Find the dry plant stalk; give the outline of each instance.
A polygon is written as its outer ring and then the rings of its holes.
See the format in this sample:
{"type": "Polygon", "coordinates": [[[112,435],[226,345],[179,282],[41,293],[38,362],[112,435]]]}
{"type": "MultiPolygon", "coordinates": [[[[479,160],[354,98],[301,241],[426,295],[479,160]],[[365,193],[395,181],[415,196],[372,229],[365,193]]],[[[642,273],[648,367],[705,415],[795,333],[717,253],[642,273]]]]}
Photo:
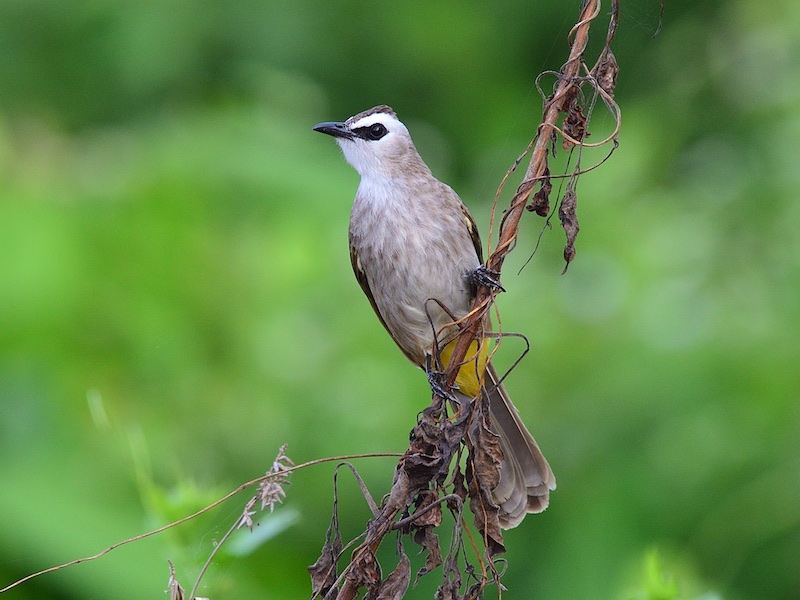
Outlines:
{"type": "MultiPolygon", "coordinates": [[[[262,511],[268,508],[272,511],[276,504],[280,504],[285,494],[283,488],[288,482],[287,477],[292,472],[326,463],[348,461],[359,459],[397,457],[397,453],[371,453],[334,456],[317,459],[298,465],[293,465],[285,454],[286,446],[280,448],[272,467],[266,474],[241,484],[217,500],[187,516],[147,532],[136,535],[115,543],[92,555],[74,559],[61,564],[36,571],[0,588],[0,594],[7,592],[33,579],[80,564],[99,560],[120,547],[143,540],[184,524],[220,506],[248,488],[257,487],[256,495],[247,502],[240,517],[233,523],[225,538],[234,530],[252,524],[253,509],[260,503],[262,511]]],[[[172,562],[168,560],[169,572],[168,592],[172,600],[183,600],[187,594],[179,583],[172,562]]],[[[193,585],[196,589],[204,573],[225,540],[221,540],[215,547],[193,585]]],[[[193,590],[189,597],[193,600],[207,600],[200,598],[196,598],[193,590]]]]}
{"type": "MultiPolygon", "coordinates": [[[[504,551],[497,510],[490,493],[500,473],[497,443],[488,429],[485,403],[477,402],[448,419],[445,399],[434,395],[431,406],[424,410],[411,433],[411,443],[396,467],[392,488],[340,575],[336,565],[344,552],[335,513],[320,560],[309,568],[314,598],[352,600],[365,587],[365,600],[402,599],[410,582],[410,567],[399,537],[397,567],[384,579],[376,553],[385,536],[394,530],[409,536],[427,552],[427,562],[417,577],[442,564],[444,576],[435,596],[439,599],[483,598],[484,587],[494,581],[502,591],[493,557],[504,551]],[[470,535],[461,518],[463,506],[468,502],[484,547],[482,556],[471,539],[478,561],[477,567],[466,562],[465,575],[472,583],[466,589],[460,561],[465,562],[461,534],[470,535]],[[442,523],[442,506],[452,511],[455,520],[450,551],[443,559],[434,529],[442,523]],[[451,475],[451,464],[467,447],[466,470],[462,474],[458,459],[451,475]],[[448,484],[454,489],[450,495],[444,492],[448,484]]],[[[583,57],[592,23],[600,13],[601,0],[584,0],[578,21],[569,34],[571,54],[557,75],[554,91],[545,100],[541,123],[526,152],[533,151],[524,177],[501,220],[498,244],[486,263],[488,268],[499,273],[517,238],[520,220],[526,210],[548,217],[552,215],[549,198],[552,187],[548,158],[554,153],[558,135],[566,152],[611,143],[616,148],[621,112],[612,98],[618,69],[610,46],[618,24],[619,0],[613,0],[605,45],[593,69],[588,68],[583,57]],[[614,133],[598,143],[586,144],[590,115],[598,96],[615,118],[614,133]],[[591,105],[585,113],[583,87],[593,90],[591,105]],[[557,122],[560,114],[566,115],[560,127],[557,122]]],[[[480,285],[472,311],[458,323],[461,332],[445,374],[446,380],[452,386],[472,343],[483,338],[482,324],[497,291],[480,285]]],[[[576,184],[582,170],[579,159],[574,170],[569,174],[565,194],[558,204],[558,213],[567,241],[564,252],[567,267],[575,255],[574,244],[578,232],[576,184]]],[[[504,178],[503,183],[521,160],[521,156],[504,178]]]]}

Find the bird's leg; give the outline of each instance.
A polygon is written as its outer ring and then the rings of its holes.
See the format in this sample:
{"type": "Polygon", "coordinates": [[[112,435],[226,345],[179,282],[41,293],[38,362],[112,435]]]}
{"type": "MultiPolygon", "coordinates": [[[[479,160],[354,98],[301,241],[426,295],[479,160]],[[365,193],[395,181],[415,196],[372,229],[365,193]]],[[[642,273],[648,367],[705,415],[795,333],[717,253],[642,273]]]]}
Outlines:
{"type": "Polygon", "coordinates": [[[482,285],[498,291],[505,292],[505,290],[499,281],[500,273],[497,271],[493,270],[482,264],[475,269],[472,270],[467,273],[467,278],[470,283],[476,286],[482,285]]]}
{"type": "Polygon", "coordinates": [[[429,384],[432,391],[435,395],[445,400],[452,402],[458,402],[456,397],[449,390],[459,388],[456,386],[448,386],[446,381],[444,372],[435,370],[433,367],[432,355],[426,353],[425,369],[429,384]]]}

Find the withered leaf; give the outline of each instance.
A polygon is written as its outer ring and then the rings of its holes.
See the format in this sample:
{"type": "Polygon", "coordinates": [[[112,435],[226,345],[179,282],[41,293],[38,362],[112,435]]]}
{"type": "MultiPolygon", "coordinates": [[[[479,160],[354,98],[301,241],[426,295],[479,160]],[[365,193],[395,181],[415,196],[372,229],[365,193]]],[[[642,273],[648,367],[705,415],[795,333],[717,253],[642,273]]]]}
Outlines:
{"type": "Polygon", "coordinates": [[[367,590],[364,600],[375,600],[380,589],[382,576],[380,566],[373,552],[366,546],[362,546],[354,554],[350,567],[347,571],[346,577],[356,588],[364,586],[367,590]]]}
{"type": "Polygon", "coordinates": [[[526,207],[527,210],[535,213],[540,216],[545,217],[549,214],[550,207],[549,196],[552,189],[552,184],[550,178],[550,171],[547,165],[542,176],[540,189],[534,194],[531,202],[526,207]]]}
{"type": "Polygon", "coordinates": [[[408,588],[410,581],[410,562],[405,553],[401,551],[400,559],[396,568],[386,579],[380,586],[375,596],[375,600],[400,600],[405,594],[408,588]]]}
{"type": "Polygon", "coordinates": [[[608,48],[603,56],[593,69],[592,73],[598,84],[608,95],[613,97],[616,83],[616,79],[619,71],[619,67],[612,51],[608,48]]]}
{"type": "Polygon", "coordinates": [[[563,138],[562,146],[566,152],[576,145],[572,140],[579,142],[583,142],[585,138],[589,135],[586,130],[587,128],[587,119],[583,112],[581,107],[576,100],[570,107],[563,121],[562,125],[564,133],[573,139],[563,138]]]}
{"type": "Polygon", "coordinates": [[[442,430],[434,420],[423,412],[419,422],[412,431],[410,436],[411,442],[403,461],[403,467],[409,479],[409,493],[413,496],[420,490],[428,487],[429,482],[446,476],[450,458],[445,462],[443,449],[446,445],[442,430]]]}
{"type": "Polygon", "coordinates": [[[476,408],[468,439],[468,448],[470,452],[470,459],[467,464],[468,468],[467,476],[470,477],[469,466],[473,468],[472,479],[470,485],[477,483],[490,492],[498,485],[500,477],[500,467],[502,463],[503,456],[498,436],[491,431],[487,401],[476,402],[476,408]]]}
{"type": "Polygon", "coordinates": [[[431,483],[442,485],[449,474],[450,464],[454,455],[458,452],[466,427],[466,419],[453,421],[438,419],[436,413],[429,408],[423,411],[418,423],[411,432],[409,448],[402,462],[408,478],[408,506],[418,492],[428,488],[431,483]]]}
{"type": "Polygon", "coordinates": [[[580,87],[575,79],[565,91],[561,99],[561,103],[559,107],[560,112],[569,113],[570,107],[574,105],[580,92],[580,87]]]}
{"type": "Polygon", "coordinates": [[[565,151],[569,151],[576,144],[572,140],[582,142],[587,135],[587,120],[578,101],[580,94],[580,87],[578,83],[573,83],[567,90],[560,106],[560,110],[565,113],[562,125],[563,132],[573,140],[563,137],[562,146],[565,151]]]}
{"type": "Polygon", "coordinates": [[[489,557],[493,557],[505,552],[505,547],[503,542],[502,533],[499,520],[499,509],[493,502],[490,495],[483,492],[471,496],[470,501],[470,509],[473,514],[475,526],[479,531],[486,544],[486,552],[489,557]]]}
{"type": "Polygon", "coordinates": [[[425,527],[429,526],[438,527],[442,521],[442,515],[441,504],[433,506],[438,499],[438,494],[431,490],[420,494],[416,502],[417,506],[414,514],[419,515],[412,520],[415,527],[425,527]]]}
{"type": "MultiPolygon", "coordinates": [[[[455,464],[454,471],[452,488],[453,486],[453,493],[460,498],[462,506],[467,497],[467,489],[464,475],[458,463],[455,464]]],[[[452,512],[457,513],[460,511],[460,507],[455,499],[448,500],[448,507],[452,512]]]]}
{"type": "Polygon", "coordinates": [[[439,539],[431,527],[425,527],[414,532],[413,539],[419,545],[427,552],[426,563],[417,573],[415,580],[415,586],[421,577],[435,569],[442,564],[442,556],[439,544],[439,539]]]}
{"type": "Polygon", "coordinates": [[[332,590],[337,578],[337,566],[338,558],[343,548],[342,542],[339,530],[337,514],[335,510],[331,523],[326,533],[326,540],[320,556],[314,564],[308,567],[312,582],[312,589],[313,597],[327,597],[328,593],[332,590]]]}
{"type": "Polygon", "coordinates": [[[567,240],[564,250],[565,265],[562,274],[566,273],[569,265],[575,257],[576,253],[574,246],[576,238],[580,229],[576,212],[577,204],[577,197],[573,185],[568,185],[564,196],[559,207],[559,215],[567,240]]]}
{"type": "Polygon", "coordinates": [[[493,501],[492,490],[499,484],[502,453],[498,438],[488,427],[487,403],[479,401],[474,424],[470,431],[469,442],[469,457],[466,476],[469,486],[470,509],[474,517],[474,523],[486,542],[488,556],[492,557],[505,551],[499,520],[499,508],[493,501]]]}

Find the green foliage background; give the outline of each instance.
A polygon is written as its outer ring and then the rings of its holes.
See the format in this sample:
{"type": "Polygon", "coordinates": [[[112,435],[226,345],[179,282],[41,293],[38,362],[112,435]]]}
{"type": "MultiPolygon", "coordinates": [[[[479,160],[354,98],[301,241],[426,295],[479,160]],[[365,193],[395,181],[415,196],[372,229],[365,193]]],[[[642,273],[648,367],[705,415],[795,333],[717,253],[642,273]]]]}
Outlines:
{"type": "MultiPolygon", "coordinates": [[[[317,121],[340,119],[378,103],[393,104],[436,174],[456,187],[486,233],[491,201],[503,173],[527,143],[541,107],[532,79],[543,69],[558,69],[567,54],[566,36],[578,12],[577,2],[329,2],[0,0],[0,586],[33,571],[88,554],[191,512],[267,469],[282,442],[296,462],[337,454],[403,450],[416,413],[429,399],[424,376],[409,366],[382,330],[349,271],[346,236],[349,207],[358,180],[330,140],[310,131],[317,121]]],[[[529,214],[519,246],[504,270],[503,328],[528,335],[533,348],[507,384],[560,481],[549,510],[508,534],[507,598],[606,598],[789,599],[800,595],[800,436],[798,346],[800,339],[800,161],[800,4],[793,0],[674,1],[668,2],[658,37],[658,2],[625,3],[615,51],[622,70],[616,94],[623,111],[622,145],[609,162],[580,181],[578,257],[567,275],[560,277],[562,234],[548,230],[534,259],[518,274],[533,248],[543,222],[529,214]]],[[[248,498],[245,494],[204,518],[94,561],[33,580],[6,594],[9,600],[160,597],[171,558],[185,587],[248,498]]],[[[214,598],[302,598],[311,595],[305,567],[316,559],[331,512],[332,465],[296,473],[284,506],[272,516],[288,527],[254,550],[222,553],[199,592],[214,598]]],[[[357,535],[369,516],[355,484],[343,477],[340,496],[344,534],[357,535]]],[[[356,465],[377,497],[389,488],[394,461],[380,458],[356,465]]],[[[512,363],[521,345],[509,340],[500,361],[512,363]]],[[[436,582],[424,581],[410,597],[430,597],[436,582]]],[[[596,115],[596,140],[612,125],[609,117],[596,115]]],[[[594,49],[605,35],[603,24],[594,30],[594,49]]]]}

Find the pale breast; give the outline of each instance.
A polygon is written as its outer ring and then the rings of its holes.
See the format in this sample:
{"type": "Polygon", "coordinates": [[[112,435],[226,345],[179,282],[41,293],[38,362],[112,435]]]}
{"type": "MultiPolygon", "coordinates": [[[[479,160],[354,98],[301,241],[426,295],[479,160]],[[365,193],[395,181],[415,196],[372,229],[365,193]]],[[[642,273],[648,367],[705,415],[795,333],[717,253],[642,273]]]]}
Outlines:
{"type": "Polygon", "coordinates": [[[368,282],[377,309],[394,339],[415,362],[421,365],[432,346],[434,333],[452,320],[440,304],[458,318],[468,313],[473,298],[465,274],[479,265],[478,258],[464,222],[460,199],[444,184],[418,189],[395,185],[389,190],[362,180],[351,215],[350,238],[368,282]]]}

